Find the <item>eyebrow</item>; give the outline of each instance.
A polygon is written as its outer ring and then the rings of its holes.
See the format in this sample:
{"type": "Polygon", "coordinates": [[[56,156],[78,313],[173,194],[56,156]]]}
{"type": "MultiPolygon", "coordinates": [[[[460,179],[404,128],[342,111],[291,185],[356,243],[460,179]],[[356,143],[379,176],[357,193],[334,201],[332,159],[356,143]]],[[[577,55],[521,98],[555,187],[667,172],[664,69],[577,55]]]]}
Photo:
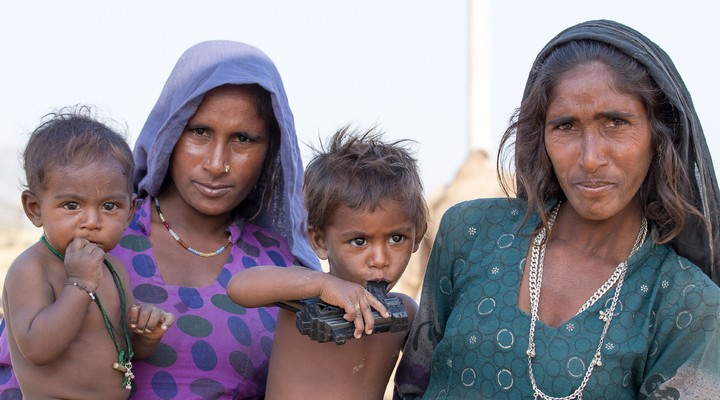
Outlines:
{"type": "Polygon", "coordinates": [[[603,112],[598,115],[598,117],[603,118],[633,118],[638,117],[634,114],[622,111],[606,111],[608,112],[603,112]]]}
{"type": "MultiPolygon", "coordinates": [[[[126,194],[119,192],[108,192],[101,196],[100,197],[103,202],[107,201],[117,201],[122,200],[126,198],[126,194]]],[[[76,200],[81,201],[86,200],[82,197],[81,197],[74,193],[60,193],[53,197],[57,200],[76,200]]]]}
{"type": "MultiPolygon", "coordinates": [[[[620,111],[607,111],[596,114],[594,119],[600,119],[629,118],[637,118],[636,114],[620,111]]],[[[572,116],[564,115],[547,121],[545,125],[560,125],[560,124],[572,122],[578,119],[572,116]]]]}
{"type": "MultiPolygon", "coordinates": [[[[368,232],[361,231],[355,230],[350,230],[346,231],[338,232],[338,236],[347,237],[364,237],[368,236],[368,232]]],[[[404,226],[399,226],[389,231],[391,235],[402,234],[406,234],[415,227],[411,225],[402,225],[404,226]]]]}

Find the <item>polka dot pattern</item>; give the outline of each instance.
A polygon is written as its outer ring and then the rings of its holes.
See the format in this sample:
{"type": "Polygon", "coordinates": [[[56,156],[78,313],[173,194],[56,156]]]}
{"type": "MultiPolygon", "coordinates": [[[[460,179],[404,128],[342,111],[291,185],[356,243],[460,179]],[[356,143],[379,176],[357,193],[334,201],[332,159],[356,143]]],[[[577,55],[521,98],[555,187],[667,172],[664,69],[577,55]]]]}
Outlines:
{"type": "Polygon", "coordinates": [[[258,265],[293,265],[294,260],[284,238],[251,224],[235,224],[230,227],[233,244],[225,264],[216,281],[208,287],[188,287],[165,285],[155,263],[149,240],[149,202],[140,198],[135,220],[124,240],[113,252],[127,267],[133,288],[133,293],[137,300],[157,305],[176,314],[177,319],[174,326],[167,332],[154,355],[145,360],[133,362],[133,371],[136,376],[136,387],[132,397],[139,399],[180,399],[255,398],[264,396],[265,383],[277,312],[276,308],[246,309],[232,302],[226,294],[227,283],[235,272],[258,265]]]}
{"type": "MultiPolygon", "coordinates": [[[[419,312],[413,324],[407,346],[395,378],[402,390],[413,392],[430,376],[425,398],[478,398],[511,399],[532,397],[526,352],[528,347],[529,315],[516,306],[532,230],[538,222],[536,215],[520,230],[525,208],[524,202],[499,199],[466,202],[451,208],[443,218],[429,262],[419,312]]],[[[720,290],[696,267],[676,255],[670,247],[655,245],[648,240],[631,260],[614,317],[602,349],[602,366],[594,369],[582,398],[633,399],[640,393],[673,397],[679,389],[671,385],[671,377],[679,367],[698,369],[714,375],[716,383],[720,384],[718,355],[701,357],[708,343],[718,343],[720,332],[718,325],[720,290]]],[[[598,313],[608,308],[614,293],[611,289],[606,295],[585,311],[557,327],[551,327],[538,321],[535,334],[536,356],[533,362],[533,371],[538,385],[547,395],[559,397],[569,395],[580,385],[597,346],[604,324],[598,313]]]]}

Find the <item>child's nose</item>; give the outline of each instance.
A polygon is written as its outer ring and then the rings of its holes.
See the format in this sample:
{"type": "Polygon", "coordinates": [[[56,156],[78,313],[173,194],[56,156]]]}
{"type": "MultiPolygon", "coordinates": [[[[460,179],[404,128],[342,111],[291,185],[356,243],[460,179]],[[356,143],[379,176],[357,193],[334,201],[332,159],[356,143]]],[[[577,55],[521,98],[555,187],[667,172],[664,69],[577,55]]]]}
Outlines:
{"type": "Polygon", "coordinates": [[[100,216],[98,211],[94,210],[85,210],[84,217],[80,226],[84,229],[97,229],[100,225],[100,216]]]}
{"type": "Polygon", "coordinates": [[[381,246],[374,246],[372,250],[371,267],[378,268],[384,268],[389,265],[389,261],[388,252],[385,246],[379,245],[381,246]]]}

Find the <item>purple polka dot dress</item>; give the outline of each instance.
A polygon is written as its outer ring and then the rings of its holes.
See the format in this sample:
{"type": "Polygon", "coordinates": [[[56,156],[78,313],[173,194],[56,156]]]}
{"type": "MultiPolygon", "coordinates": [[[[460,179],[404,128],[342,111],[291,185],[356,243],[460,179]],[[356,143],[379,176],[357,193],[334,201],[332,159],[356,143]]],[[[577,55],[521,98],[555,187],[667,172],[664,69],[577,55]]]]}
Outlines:
{"type": "Polygon", "coordinates": [[[246,309],[232,302],[226,294],[227,283],[232,275],[243,269],[258,265],[293,265],[293,259],[285,239],[276,234],[249,223],[232,225],[230,229],[233,245],[225,265],[214,283],[206,287],[186,287],[165,284],[155,263],[150,240],[150,201],[140,198],[135,216],[120,244],[111,252],[126,265],[136,300],[152,304],[174,313],[178,318],[175,324],[164,336],[155,354],[148,359],[135,361],[132,368],[136,376],[133,397],[141,399],[177,399],[198,398],[203,399],[260,398],[264,396],[266,377],[277,313],[277,308],[262,308],[246,309]]]}
{"type": "MultiPolygon", "coordinates": [[[[260,50],[247,44],[224,40],[200,42],[186,50],[178,60],[136,141],[134,149],[134,186],[139,198],[135,215],[120,244],[111,252],[124,263],[129,274],[135,298],[173,312],[178,318],[175,324],[165,335],[154,356],[142,361],[133,361],[133,371],[136,377],[131,397],[138,399],[240,399],[264,397],[268,363],[273,337],[277,310],[272,308],[245,309],[231,302],[226,294],[226,286],[231,276],[242,269],[258,265],[302,265],[320,271],[320,264],[306,237],[307,214],[302,203],[303,166],[292,114],[280,75],[272,60],[260,50]],[[225,265],[214,283],[207,287],[186,287],[166,285],[157,268],[150,242],[150,196],[159,195],[166,181],[172,152],[188,120],[195,112],[208,91],[227,84],[240,85],[258,85],[269,93],[280,136],[280,143],[276,161],[279,171],[269,207],[261,211],[253,224],[238,222],[229,228],[233,243],[225,265]]],[[[0,320],[0,400],[18,399],[22,397],[12,370],[3,322],[0,320]]]]}

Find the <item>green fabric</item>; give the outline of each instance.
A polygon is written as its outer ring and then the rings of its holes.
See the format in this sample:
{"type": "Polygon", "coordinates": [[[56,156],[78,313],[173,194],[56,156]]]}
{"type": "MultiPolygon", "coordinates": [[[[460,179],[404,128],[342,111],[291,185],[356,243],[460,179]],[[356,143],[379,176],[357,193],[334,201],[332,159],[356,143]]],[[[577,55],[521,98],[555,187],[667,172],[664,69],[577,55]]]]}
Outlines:
{"type": "MultiPolygon", "coordinates": [[[[419,311],[411,329],[410,336],[396,376],[398,394],[408,399],[421,395],[427,385],[424,398],[510,399],[533,398],[526,355],[530,316],[517,307],[519,290],[532,231],[539,221],[535,215],[519,232],[526,206],[523,200],[487,199],[462,203],[451,208],[443,217],[428,264],[419,311]]],[[[583,393],[583,399],[687,398],[716,399],[720,384],[720,328],[720,289],[697,267],[675,253],[671,246],[657,245],[648,240],[630,260],[616,311],[602,349],[602,366],[595,368],[583,393]]],[[[538,321],[535,334],[536,354],[533,370],[538,385],[546,394],[557,397],[571,394],[580,384],[598,343],[603,326],[598,313],[608,307],[615,292],[613,288],[592,306],[555,329],[538,321]]]]}

